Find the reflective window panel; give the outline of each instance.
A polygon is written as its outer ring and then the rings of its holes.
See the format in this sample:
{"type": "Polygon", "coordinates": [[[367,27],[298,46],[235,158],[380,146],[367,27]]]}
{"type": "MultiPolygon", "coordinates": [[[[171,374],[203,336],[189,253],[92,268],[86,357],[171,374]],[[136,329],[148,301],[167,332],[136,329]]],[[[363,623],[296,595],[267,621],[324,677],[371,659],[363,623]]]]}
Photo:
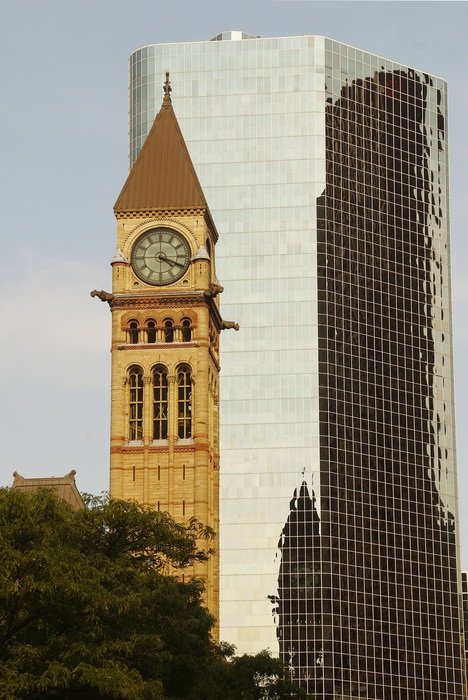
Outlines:
{"type": "Polygon", "coordinates": [[[170,71],[174,107],[220,235],[217,251],[217,274],[225,289],[222,299],[222,317],[240,322],[240,333],[226,332],[222,338],[221,445],[221,637],[247,653],[266,648],[280,654],[299,683],[318,699],[459,700],[463,697],[453,397],[448,212],[447,95],[444,80],[322,37],[310,36],[261,39],[233,31],[210,41],[149,46],[135,52],[130,59],[130,162],[136,157],[161,102],[165,70],[170,71]]]}

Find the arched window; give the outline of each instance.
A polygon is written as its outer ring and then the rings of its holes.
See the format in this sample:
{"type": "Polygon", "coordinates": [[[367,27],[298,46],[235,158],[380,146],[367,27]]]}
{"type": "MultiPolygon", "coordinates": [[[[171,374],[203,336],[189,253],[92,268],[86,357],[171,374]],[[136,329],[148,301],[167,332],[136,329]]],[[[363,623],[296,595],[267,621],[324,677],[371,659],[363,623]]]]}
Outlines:
{"type": "Polygon", "coordinates": [[[156,343],[157,335],[157,330],[155,321],[151,319],[152,320],[148,320],[146,325],[147,331],[147,342],[150,343],[156,343]]]}
{"type": "Polygon", "coordinates": [[[172,343],[174,340],[174,325],[172,320],[167,318],[164,322],[164,342],[168,343],[172,343]]]}
{"type": "Polygon", "coordinates": [[[153,377],[153,440],[158,440],[167,439],[168,433],[168,390],[167,371],[164,366],[158,365],[153,370],[152,379],[153,377]]]}
{"type": "Polygon", "coordinates": [[[178,437],[184,439],[192,437],[192,381],[190,368],[186,365],[181,365],[178,370],[177,377],[177,385],[178,437]]]}
{"type": "Polygon", "coordinates": [[[143,440],[143,370],[137,366],[131,366],[128,372],[129,398],[128,414],[129,418],[129,441],[143,440]]]}
{"type": "Polygon", "coordinates": [[[182,341],[185,342],[190,342],[192,337],[192,332],[191,323],[190,319],[186,318],[182,320],[181,324],[182,336],[182,341]]]}
{"type": "Polygon", "coordinates": [[[139,325],[137,321],[135,320],[131,320],[128,325],[128,333],[129,343],[133,344],[137,344],[139,341],[139,325]]]}

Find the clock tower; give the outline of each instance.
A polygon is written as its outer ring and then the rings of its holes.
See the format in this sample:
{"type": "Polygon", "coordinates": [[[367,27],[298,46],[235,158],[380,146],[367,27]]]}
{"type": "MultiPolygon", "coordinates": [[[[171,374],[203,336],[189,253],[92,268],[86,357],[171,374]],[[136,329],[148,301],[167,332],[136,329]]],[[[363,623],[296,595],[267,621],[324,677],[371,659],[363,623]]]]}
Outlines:
{"type": "Polygon", "coordinates": [[[185,575],[203,579],[206,587],[205,600],[210,611],[218,620],[219,580],[219,427],[218,411],[219,389],[219,333],[223,327],[237,327],[234,323],[223,322],[218,308],[218,295],[222,290],[216,278],[214,252],[218,235],[174,112],[171,100],[169,78],[167,73],[162,106],[114,207],[118,225],[116,252],[112,261],[113,275],[112,294],[97,290],[91,293],[108,302],[112,313],[111,446],[110,493],[112,497],[135,500],[169,513],[179,522],[186,522],[194,516],[205,525],[211,526],[216,534],[210,545],[215,551],[207,563],[196,563],[185,575]]]}

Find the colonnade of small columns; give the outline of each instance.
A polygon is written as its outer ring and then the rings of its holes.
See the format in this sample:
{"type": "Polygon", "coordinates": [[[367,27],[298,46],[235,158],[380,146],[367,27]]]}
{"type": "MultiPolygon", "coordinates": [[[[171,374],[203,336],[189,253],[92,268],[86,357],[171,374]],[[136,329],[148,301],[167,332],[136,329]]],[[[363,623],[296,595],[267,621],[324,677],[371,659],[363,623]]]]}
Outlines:
{"type": "Polygon", "coordinates": [[[148,320],[142,327],[137,320],[130,320],[126,328],[126,342],[129,344],[141,344],[190,342],[192,339],[192,323],[190,319],[186,318],[176,325],[171,319],[164,320],[162,325],[158,325],[155,320],[148,320]]]}

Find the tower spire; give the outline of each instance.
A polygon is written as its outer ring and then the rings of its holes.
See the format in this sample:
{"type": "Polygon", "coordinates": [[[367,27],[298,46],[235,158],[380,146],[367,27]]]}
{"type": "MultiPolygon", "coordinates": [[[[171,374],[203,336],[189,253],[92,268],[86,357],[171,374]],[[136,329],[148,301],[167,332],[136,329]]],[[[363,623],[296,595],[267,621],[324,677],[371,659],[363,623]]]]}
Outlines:
{"type": "Polygon", "coordinates": [[[163,102],[160,110],[115,205],[115,212],[120,215],[126,212],[158,211],[162,210],[201,209],[208,214],[208,206],[175,115],[170,94],[172,90],[169,79],[169,72],[166,73],[163,102]]]}
{"type": "Polygon", "coordinates": [[[170,95],[172,89],[169,78],[169,71],[166,71],[166,78],[165,82],[163,86],[164,94],[163,102],[163,106],[168,106],[172,103],[170,95]]]}

